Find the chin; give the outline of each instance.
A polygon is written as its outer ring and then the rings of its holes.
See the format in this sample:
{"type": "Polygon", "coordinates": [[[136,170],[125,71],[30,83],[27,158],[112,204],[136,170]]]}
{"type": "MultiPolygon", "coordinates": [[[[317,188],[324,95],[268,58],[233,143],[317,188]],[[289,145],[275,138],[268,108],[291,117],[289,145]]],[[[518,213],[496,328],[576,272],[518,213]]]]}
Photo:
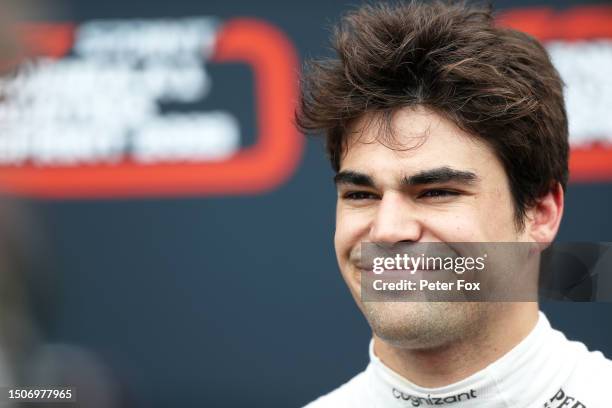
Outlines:
{"type": "Polygon", "coordinates": [[[457,341],[462,338],[472,336],[479,327],[485,312],[484,304],[473,302],[364,302],[362,308],[372,330],[376,336],[387,343],[396,347],[414,349],[438,348],[457,341]]]}

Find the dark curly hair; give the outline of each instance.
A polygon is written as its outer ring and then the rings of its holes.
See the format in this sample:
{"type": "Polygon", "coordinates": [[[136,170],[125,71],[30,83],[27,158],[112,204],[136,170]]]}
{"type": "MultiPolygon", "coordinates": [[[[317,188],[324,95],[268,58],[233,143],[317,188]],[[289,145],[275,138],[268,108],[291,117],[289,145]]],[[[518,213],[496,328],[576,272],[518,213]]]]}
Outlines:
{"type": "MultiPolygon", "coordinates": [[[[305,67],[296,119],[298,127],[306,133],[325,133],[326,146],[333,168],[338,172],[343,154],[346,150],[346,134],[350,125],[367,113],[375,113],[389,125],[394,112],[405,107],[424,106],[444,116],[463,130],[487,142],[502,163],[509,178],[518,224],[522,226],[526,210],[559,183],[565,190],[568,177],[568,128],[563,96],[563,84],[546,51],[541,44],[527,34],[508,28],[495,26],[492,8],[458,2],[440,1],[423,3],[413,1],[408,3],[366,5],[345,15],[333,32],[333,47],[337,54],[337,58],[309,61],[305,67]]],[[[384,132],[383,137],[392,137],[392,133],[384,132]]]]}

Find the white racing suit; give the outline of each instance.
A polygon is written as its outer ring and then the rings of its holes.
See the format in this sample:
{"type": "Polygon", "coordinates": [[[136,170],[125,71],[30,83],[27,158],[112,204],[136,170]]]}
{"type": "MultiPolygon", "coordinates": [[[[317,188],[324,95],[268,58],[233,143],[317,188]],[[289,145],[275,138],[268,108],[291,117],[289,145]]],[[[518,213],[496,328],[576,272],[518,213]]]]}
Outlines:
{"type": "Polygon", "coordinates": [[[453,408],[612,408],[612,361],[608,360],[599,352],[589,352],[583,343],[570,341],[560,332],[552,328],[544,314],[540,312],[537,325],[525,339],[502,357],[484,369],[459,382],[439,388],[426,388],[415,385],[388,368],[374,355],[372,342],[370,346],[370,362],[365,370],[340,387],[309,404],[305,408],[409,408],[413,407],[430,408],[440,407],[453,408]]]}

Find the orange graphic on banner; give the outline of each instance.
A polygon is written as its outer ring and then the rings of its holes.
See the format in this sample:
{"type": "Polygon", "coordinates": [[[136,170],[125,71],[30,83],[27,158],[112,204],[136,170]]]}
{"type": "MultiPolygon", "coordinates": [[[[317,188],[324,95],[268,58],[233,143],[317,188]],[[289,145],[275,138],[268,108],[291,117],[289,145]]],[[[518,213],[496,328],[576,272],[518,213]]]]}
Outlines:
{"type": "MultiPolygon", "coordinates": [[[[5,166],[0,168],[0,188],[9,193],[48,198],[92,198],[203,194],[234,194],[257,193],[272,190],[288,180],[298,166],[303,148],[303,138],[293,125],[293,116],[297,98],[298,74],[298,59],[292,44],[278,29],[264,22],[253,19],[234,19],[223,25],[217,34],[213,62],[222,63],[246,63],[253,70],[255,83],[257,131],[255,144],[237,152],[225,160],[195,163],[141,164],[125,158],[120,164],[103,164],[74,166],[18,167],[5,166]]],[[[73,40],[74,26],[67,24],[30,24],[22,27],[24,41],[35,54],[59,58],[70,50],[73,40]]]]}
{"type": "MultiPolygon", "coordinates": [[[[498,20],[499,24],[517,29],[532,35],[543,42],[552,40],[573,41],[608,39],[612,40],[612,6],[583,6],[560,12],[547,8],[520,9],[507,12],[500,16],[498,20]]],[[[570,154],[570,175],[572,181],[612,181],[612,146],[593,145],[592,147],[573,147],[570,154]]],[[[612,135],[606,135],[611,139],[612,135]]]]}

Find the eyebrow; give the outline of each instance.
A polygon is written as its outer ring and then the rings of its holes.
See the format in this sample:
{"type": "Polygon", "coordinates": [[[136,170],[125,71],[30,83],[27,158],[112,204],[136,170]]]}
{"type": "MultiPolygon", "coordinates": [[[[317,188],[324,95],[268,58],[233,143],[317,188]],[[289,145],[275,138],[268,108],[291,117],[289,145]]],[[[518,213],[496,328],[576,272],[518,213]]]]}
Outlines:
{"type": "MultiPolygon", "coordinates": [[[[449,182],[457,182],[463,184],[473,184],[480,179],[474,172],[454,169],[446,166],[432,169],[424,170],[415,174],[402,179],[401,185],[409,186],[435,184],[449,182]]],[[[375,183],[372,177],[366,174],[354,171],[349,170],[338,172],[334,177],[334,181],[336,185],[344,184],[348,184],[367,187],[375,187],[375,183]]]]}
{"type": "Polygon", "coordinates": [[[374,187],[375,183],[371,177],[365,174],[353,171],[339,171],[334,177],[334,183],[337,185],[344,184],[348,184],[367,187],[374,187]]]}
{"type": "Polygon", "coordinates": [[[447,167],[436,168],[422,171],[408,177],[404,177],[402,181],[402,185],[410,185],[408,186],[433,184],[449,182],[457,182],[463,184],[473,184],[479,180],[478,176],[474,173],[470,171],[458,170],[447,167]]]}

